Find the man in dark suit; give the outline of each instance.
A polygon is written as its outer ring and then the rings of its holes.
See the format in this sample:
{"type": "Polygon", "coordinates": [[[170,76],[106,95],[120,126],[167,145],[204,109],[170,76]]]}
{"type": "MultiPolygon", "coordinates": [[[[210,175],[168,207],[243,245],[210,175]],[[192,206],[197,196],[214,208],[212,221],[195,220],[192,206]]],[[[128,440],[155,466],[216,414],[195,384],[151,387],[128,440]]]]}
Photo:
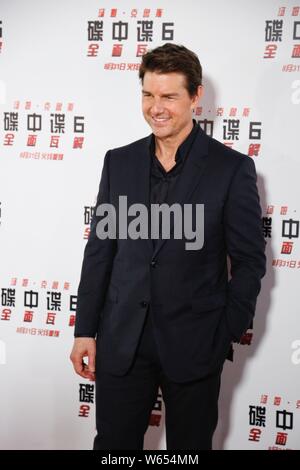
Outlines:
{"type": "Polygon", "coordinates": [[[144,54],[139,74],[141,79],[143,115],[153,131],[150,136],[123,147],[108,151],[105,157],[95,214],[85,251],[79,288],[74,344],[71,359],[78,374],[96,382],[96,405],[97,433],[94,449],[142,449],[144,436],[159,387],[162,391],[166,412],[166,440],[168,449],[211,449],[212,438],[217,422],[217,407],[222,367],[233,342],[238,341],[252,322],[261,279],[265,272],[264,241],[261,228],[261,214],[253,160],[225,146],[205,134],[192,118],[193,110],[202,94],[202,71],[197,55],[182,46],[167,44],[144,54]],[[175,203],[183,209],[190,207],[189,216],[196,216],[198,206],[204,207],[204,224],[193,226],[195,239],[202,229],[204,237],[201,246],[188,245],[187,230],[178,238],[178,212],[172,212],[175,203]],[[137,205],[149,209],[148,218],[142,217],[141,237],[127,235],[120,225],[133,220],[137,205]],[[171,210],[170,236],[165,236],[164,220],[152,221],[151,209],[163,205],[171,210]],[[113,229],[105,217],[111,205],[116,210],[113,229]],[[155,237],[144,234],[157,223],[155,237]],[[227,254],[231,262],[231,279],[228,281],[227,254]],[[126,196],[127,212],[120,198],[126,196]]]}

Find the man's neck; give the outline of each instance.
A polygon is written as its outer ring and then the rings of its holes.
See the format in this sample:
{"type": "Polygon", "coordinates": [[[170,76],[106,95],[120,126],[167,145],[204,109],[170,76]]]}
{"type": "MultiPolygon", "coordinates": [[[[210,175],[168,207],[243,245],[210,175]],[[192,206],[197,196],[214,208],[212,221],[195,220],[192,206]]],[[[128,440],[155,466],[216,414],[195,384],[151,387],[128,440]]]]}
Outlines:
{"type": "Polygon", "coordinates": [[[156,155],[162,164],[174,161],[175,164],[175,159],[176,153],[179,147],[189,135],[193,128],[193,122],[191,121],[190,125],[185,128],[178,136],[171,137],[165,138],[167,139],[162,139],[155,137],[155,149],[156,155]]]}

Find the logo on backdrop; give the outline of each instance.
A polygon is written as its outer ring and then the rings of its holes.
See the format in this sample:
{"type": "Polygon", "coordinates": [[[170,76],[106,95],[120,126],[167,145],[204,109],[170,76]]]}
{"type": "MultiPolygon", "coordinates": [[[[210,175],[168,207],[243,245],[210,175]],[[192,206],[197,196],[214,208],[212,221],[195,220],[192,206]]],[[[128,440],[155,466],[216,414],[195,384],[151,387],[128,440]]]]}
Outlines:
{"type": "Polygon", "coordinates": [[[264,35],[265,41],[265,45],[263,54],[263,58],[267,61],[271,61],[275,59],[279,59],[286,62],[282,67],[283,72],[300,72],[300,64],[298,63],[300,56],[300,6],[294,6],[290,5],[278,7],[277,11],[273,11],[268,18],[265,19],[264,35]],[[285,41],[290,45],[288,57],[282,56],[283,45],[285,41]],[[291,26],[291,16],[292,18],[292,29],[291,26]]]}
{"type": "Polygon", "coordinates": [[[55,338],[60,336],[61,330],[65,332],[67,326],[73,327],[75,323],[75,315],[77,304],[77,296],[70,294],[70,282],[49,281],[43,280],[39,282],[24,278],[23,279],[14,277],[6,287],[1,288],[1,300],[0,321],[3,325],[8,322],[12,323],[16,328],[16,333],[37,336],[45,336],[55,338]]]}
{"type": "Polygon", "coordinates": [[[125,10],[122,8],[100,8],[96,13],[95,18],[87,20],[87,42],[88,40],[86,55],[93,60],[100,58],[107,61],[107,50],[113,60],[105,62],[103,66],[105,70],[132,71],[137,71],[141,61],[136,59],[146,53],[152,47],[152,43],[170,42],[174,40],[174,23],[165,10],[161,8],[133,8],[129,10],[125,10]],[[128,59],[136,58],[135,62],[127,62],[128,59]]]}
{"type": "Polygon", "coordinates": [[[289,401],[288,399],[278,395],[271,396],[267,394],[262,394],[259,405],[253,404],[249,405],[248,411],[249,421],[249,427],[248,440],[253,443],[254,448],[256,443],[266,436],[270,436],[274,435],[274,441],[268,446],[267,450],[293,450],[288,447],[289,436],[290,436],[296,432],[295,429],[295,409],[297,416],[300,412],[300,399],[289,401]],[[269,429],[273,430],[273,434],[269,429]]]}
{"type": "Polygon", "coordinates": [[[231,148],[238,146],[238,150],[241,151],[251,157],[255,157],[259,156],[261,146],[262,126],[262,122],[255,119],[251,118],[251,108],[247,107],[235,107],[225,108],[220,106],[213,109],[206,109],[201,106],[196,107],[194,117],[204,131],[210,136],[214,136],[214,124],[221,119],[222,121],[222,135],[218,136],[215,136],[227,146],[231,148]],[[239,144],[240,138],[243,143],[246,142],[246,147],[242,149],[239,144]]]}
{"type": "Polygon", "coordinates": [[[277,257],[272,259],[272,267],[277,268],[300,269],[300,259],[297,253],[299,234],[299,224],[300,222],[297,215],[297,211],[292,209],[285,205],[280,206],[268,205],[266,209],[266,213],[262,219],[263,230],[265,238],[268,243],[272,237],[274,229],[276,240],[280,240],[273,248],[276,252],[276,245],[277,247],[277,257]]]}
{"type": "Polygon", "coordinates": [[[26,101],[15,100],[10,109],[4,111],[3,127],[4,133],[2,144],[8,150],[16,145],[25,149],[18,154],[20,158],[36,160],[49,160],[58,161],[64,159],[64,151],[71,149],[77,152],[84,148],[85,117],[75,109],[74,103],[54,103],[46,102],[41,105],[26,101]]]}

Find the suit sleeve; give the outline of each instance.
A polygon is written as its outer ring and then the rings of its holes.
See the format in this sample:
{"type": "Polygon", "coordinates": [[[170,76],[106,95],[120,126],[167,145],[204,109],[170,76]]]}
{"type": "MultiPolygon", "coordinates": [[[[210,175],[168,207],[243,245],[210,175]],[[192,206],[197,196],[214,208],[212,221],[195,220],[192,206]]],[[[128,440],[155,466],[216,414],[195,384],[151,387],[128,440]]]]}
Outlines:
{"type": "Polygon", "coordinates": [[[256,181],[256,172],[253,160],[245,156],[241,161],[233,177],[225,206],[224,225],[227,250],[231,263],[231,279],[228,284],[228,300],[226,312],[228,327],[235,341],[239,341],[244,332],[249,328],[255,314],[256,300],[261,288],[261,279],[264,275],[266,270],[265,241],[263,236],[260,204],[256,181]]]}
{"type": "Polygon", "coordinates": [[[77,306],[74,337],[95,337],[98,327],[101,310],[103,306],[112,268],[113,261],[116,249],[116,240],[107,238],[102,240],[97,237],[96,230],[97,225],[102,217],[96,215],[96,210],[99,205],[103,203],[109,203],[109,164],[110,150],[105,156],[97,200],[93,217],[91,222],[90,233],[84,252],[83,262],[77,296],[77,306]]]}

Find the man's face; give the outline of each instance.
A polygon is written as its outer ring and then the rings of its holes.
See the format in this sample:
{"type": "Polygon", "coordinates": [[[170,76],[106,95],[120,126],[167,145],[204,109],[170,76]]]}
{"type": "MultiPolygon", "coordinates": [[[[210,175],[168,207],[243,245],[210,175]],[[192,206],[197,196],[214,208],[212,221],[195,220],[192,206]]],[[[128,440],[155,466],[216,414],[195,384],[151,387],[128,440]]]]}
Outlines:
{"type": "Polygon", "coordinates": [[[189,130],[192,123],[192,110],[195,106],[201,94],[202,87],[199,87],[197,95],[191,98],[185,86],[185,76],[180,73],[173,73],[161,74],[147,71],[144,76],[142,91],[142,107],[144,117],[152,129],[154,135],[159,138],[164,139],[177,137],[189,130]]]}

